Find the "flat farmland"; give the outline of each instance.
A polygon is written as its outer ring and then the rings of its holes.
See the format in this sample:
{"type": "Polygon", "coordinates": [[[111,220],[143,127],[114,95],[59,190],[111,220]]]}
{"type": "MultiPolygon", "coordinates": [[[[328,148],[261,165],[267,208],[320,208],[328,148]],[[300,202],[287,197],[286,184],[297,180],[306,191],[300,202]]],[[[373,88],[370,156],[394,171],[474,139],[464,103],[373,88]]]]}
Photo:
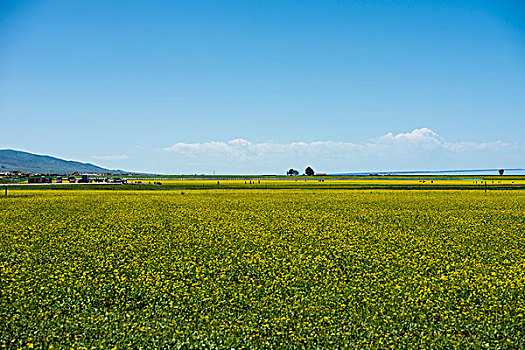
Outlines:
{"type": "MultiPolygon", "coordinates": [[[[57,183],[55,178],[52,183],[28,184],[26,180],[21,182],[8,184],[5,186],[15,189],[90,189],[105,190],[144,189],[149,190],[153,189],[174,190],[221,189],[326,189],[369,189],[376,190],[380,189],[397,190],[459,190],[463,189],[478,190],[525,190],[525,176],[517,176],[380,176],[303,176],[293,177],[271,176],[208,176],[204,177],[194,176],[125,176],[126,184],[101,182],[93,181],[98,178],[93,175],[91,183],[57,183]]],[[[99,178],[102,182],[105,178],[99,178]]]]}
{"type": "Polygon", "coordinates": [[[0,346],[10,348],[190,348],[440,348],[525,348],[525,191],[435,190],[431,191],[295,189],[121,191],[117,190],[23,190],[14,188],[0,198],[0,346]]]}
{"type": "MultiPolygon", "coordinates": [[[[244,188],[257,189],[310,189],[314,188],[323,189],[443,189],[484,189],[485,187],[489,190],[506,188],[511,189],[525,189],[525,176],[507,177],[490,177],[486,179],[482,177],[429,177],[425,178],[397,177],[372,177],[368,176],[348,178],[340,178],[333,176],[322,177],[270,178],[234,179],[210,179],[172,178],[157,180],[143,179],[142,184],[151,184],[159,181],[164,186],[175,188],[200,189],[219,188],[240,189],[244,188]]],[[[131,183],[140,181],[131,177],[127,180],[131,183]]]]}

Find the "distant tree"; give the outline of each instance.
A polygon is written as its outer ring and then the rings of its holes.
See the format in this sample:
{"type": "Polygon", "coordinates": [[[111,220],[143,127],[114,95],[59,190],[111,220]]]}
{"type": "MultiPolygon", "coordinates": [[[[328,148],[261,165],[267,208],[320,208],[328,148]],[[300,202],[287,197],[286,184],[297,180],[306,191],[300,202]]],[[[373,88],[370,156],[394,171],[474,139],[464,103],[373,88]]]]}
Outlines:
{"type": "Polygon", "coordinates": [[[308,176],[313,176],[315,172],[314,171],[311,167],[307,167],[305,170],[305,174],[308,176]]]}
{"type": "Polygon", "coordinates": [[[500,169],[499,172],[500,175],[503,175],[504,171],[504,169],[500,169]]]}
{"type": "Polygon", "coordinates": [[[299,175],[299,172],[297,170],[293,169],[289,169],[287,173],[288,176],[295,176],[299,175]]]}

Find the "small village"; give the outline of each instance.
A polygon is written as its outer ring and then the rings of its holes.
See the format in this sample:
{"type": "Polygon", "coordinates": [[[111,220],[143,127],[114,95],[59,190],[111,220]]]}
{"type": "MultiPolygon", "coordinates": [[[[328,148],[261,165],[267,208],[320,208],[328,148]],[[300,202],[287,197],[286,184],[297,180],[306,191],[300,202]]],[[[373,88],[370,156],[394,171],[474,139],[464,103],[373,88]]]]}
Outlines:
{"type": "Polygon", "coordinates": [[[116,177],[112,174],[108,173],[104,174],[87,174],[89,173],[82,174],[75,172],[71,174],[51,174],[29,173],[23,173],[20,171],[9,171],[5,172],[0,172],[0,183],[19,183],[26,182],[30,184],[48,184],[55,183],[59,184],[66,183],[109,183],[122,184],[127,183],[127,180],[120,177],[116,177]]]}

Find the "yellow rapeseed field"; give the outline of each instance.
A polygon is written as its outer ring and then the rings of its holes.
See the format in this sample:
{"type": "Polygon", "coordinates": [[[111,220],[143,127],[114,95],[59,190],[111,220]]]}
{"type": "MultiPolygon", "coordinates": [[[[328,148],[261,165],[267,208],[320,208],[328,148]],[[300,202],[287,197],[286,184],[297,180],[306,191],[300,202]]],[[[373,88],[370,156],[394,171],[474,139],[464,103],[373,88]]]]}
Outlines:
{"type": "Polygon", "coordinates": [[[13,190],[8,197],[0,197],[0,348],[87,348],[320,348],[525,348],[525,191],[444,191],[252,190],[156,191],[13,190]]]}
{"type": "Polygon", "coordinates": [[[130,177],[127,182],[132,183],[140,181],[145,184],[151,184],[159,180],[164,185],[170,185],[204,187],[204,188],[217,187],[217,180],[219,186],[240,188],[276,188],[285,187],[289,188],[298,187],[332,187],[381,186],[419,186],[423,188],[426,186],[482,186],[486,183],[488,188],[505,185],[525,185],[525,179],[508,179],[504,177],[494,180],[493,179],[485,180],[481,177],[463,178],[432,178],[424,179],[402,178],[378,178],[368,177],[348,179],[339,179],[335,177],[321,178],[323,177],[304,177],[285,179],[280,178],[272,179],[259,178],[249,179],[192,179],[192,178],[150,179],[143,178],[137,179],[130,177]]]}

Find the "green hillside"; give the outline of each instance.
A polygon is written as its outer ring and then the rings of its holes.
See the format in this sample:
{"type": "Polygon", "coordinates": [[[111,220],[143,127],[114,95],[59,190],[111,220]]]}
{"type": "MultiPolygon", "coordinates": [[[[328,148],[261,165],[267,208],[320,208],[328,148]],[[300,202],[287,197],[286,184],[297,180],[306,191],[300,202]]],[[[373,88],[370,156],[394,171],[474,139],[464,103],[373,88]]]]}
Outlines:
{"type": "Polygon", "coordinates": [[[110,170],[88,163],[83,163],[75,161],[69,161],[45,155],[38,155],[26,152],[13,150],[0,150],[0,171],[19,171],[33,173],[56,173],[63,174],[76,172],[83,173],[103,173],[122,174],[127,172],[120,170],[110,170]]]}

